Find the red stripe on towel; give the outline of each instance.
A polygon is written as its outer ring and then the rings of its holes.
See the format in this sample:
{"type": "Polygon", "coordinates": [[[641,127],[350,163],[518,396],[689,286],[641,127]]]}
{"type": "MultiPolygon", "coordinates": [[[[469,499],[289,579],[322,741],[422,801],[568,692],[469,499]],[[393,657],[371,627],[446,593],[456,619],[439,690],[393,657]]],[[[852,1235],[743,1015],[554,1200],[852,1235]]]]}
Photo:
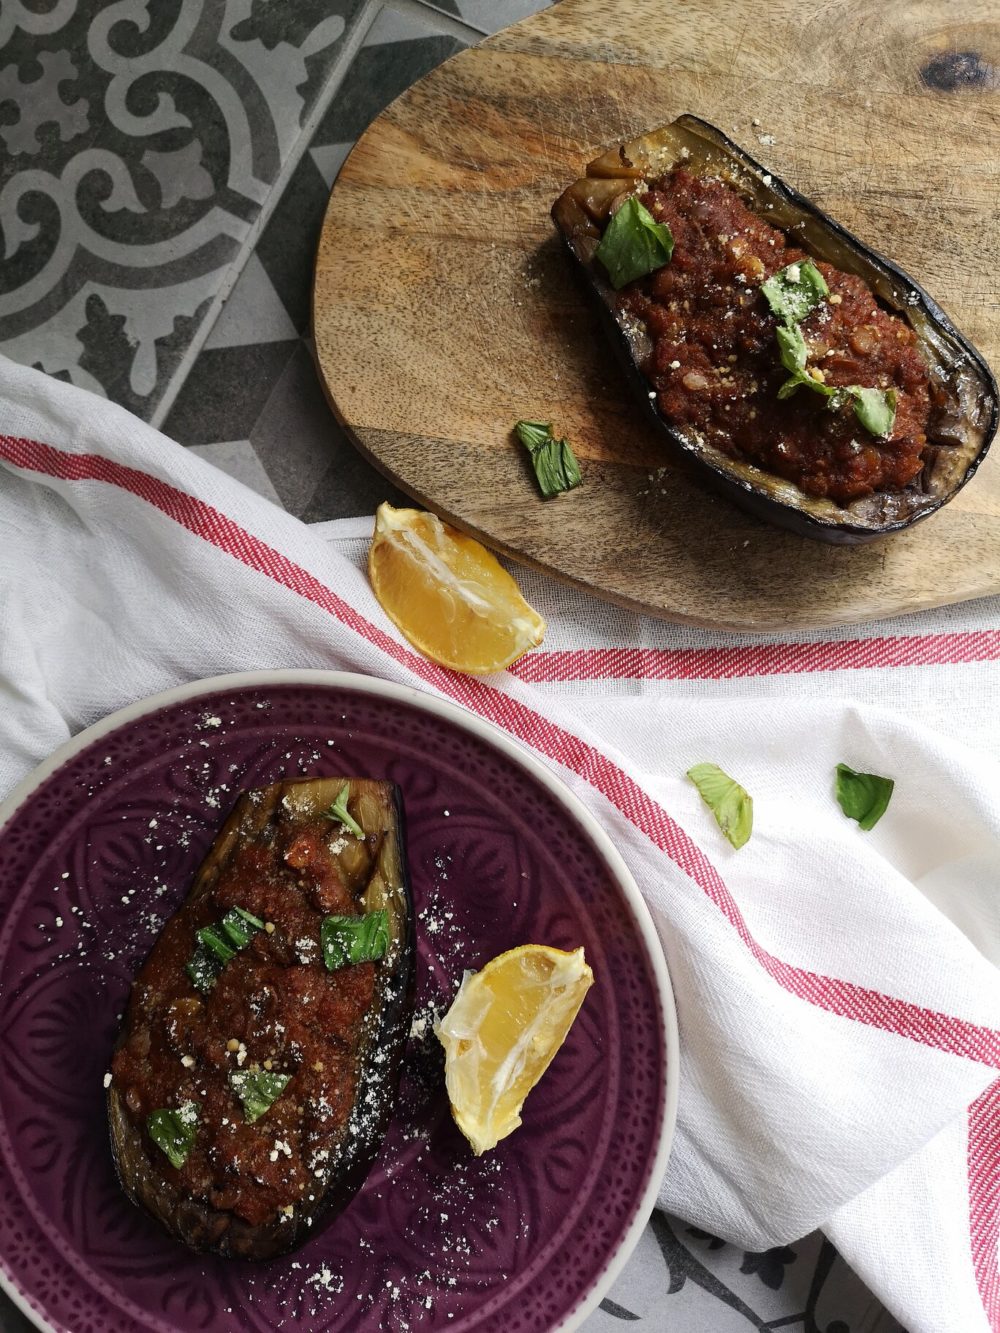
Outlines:
{"type": "Polygon", "coordinates": [[[439,667],[418,655],[367,619],[307,570],[247,530],[213,506],[149,474],[93,454],[71,454],[36,441],[0,436],[0,456],[19,468],[70,481],[99,481],[133,494],[233,558],[320,607],[417,676],[585,780],[689,876],[722,913],[756,961],[785,990],[825,1011],[1000,1069],[1000,1032],[852,983],[789,965],[762,948],[751,934],[736,903],[716,869],[683,829],[621,768],[588,743],[486,682],[439,667]]]}

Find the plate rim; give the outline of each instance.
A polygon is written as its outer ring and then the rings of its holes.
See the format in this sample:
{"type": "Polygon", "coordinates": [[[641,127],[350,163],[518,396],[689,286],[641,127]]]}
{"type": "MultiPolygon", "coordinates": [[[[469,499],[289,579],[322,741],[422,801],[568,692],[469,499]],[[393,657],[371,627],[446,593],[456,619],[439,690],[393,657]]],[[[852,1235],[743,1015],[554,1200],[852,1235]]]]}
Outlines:
{"type": "MultiPolygon", "coordinates": [[[[585,830],[626,898],[646,950],[660,999],[666,1060],[663,1122],[647,1185],[623,1238],[581,1302],[548,1333],[573,1333],[597,1307],[631,1256],[653,1210],[675,1135],[679,1095],[679,1032],[675,1000],[662,941],[648,907],[629,868],[607,832],[579,797],[528,748],[494,724],[460,705],[413,686],[362,673],[308,668],[286,668],[221,674],[192,681],[143,697],[106,715],[63,743],[19,781],[0,805],[0,834],[33,793],[69,760],[107,734],[162,709],[210,693],[285,685],[345,689],[396,700],[442,718],[493,746],[539,781],[585,830]]],[[[41,1333],[64,1333],[35,1308],[26,1292],[22,1291],[4,1257],[0,1255],[0,1287],[41,1333]]]]}

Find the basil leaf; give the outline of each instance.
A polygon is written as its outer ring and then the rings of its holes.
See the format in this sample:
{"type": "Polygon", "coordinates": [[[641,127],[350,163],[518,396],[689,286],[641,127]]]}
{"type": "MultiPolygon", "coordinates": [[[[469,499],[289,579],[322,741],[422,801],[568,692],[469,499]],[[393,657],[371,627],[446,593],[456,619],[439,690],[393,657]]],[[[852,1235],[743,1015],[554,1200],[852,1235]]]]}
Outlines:
{"type": "Polygon", "coordinates": [[[195,936],[201,944],[224,964],[232,959],[235,955],[235,951],[222,937],[214,927],[209,926],[198,929],[195,936]]]}
{"type": "Polygon", "coordinates": [[[234,908],[227,912],[221,922],[221,928],[236,951],[241,950],[248,945],[255,932],[255,928],[238,909],[234,908]]]}
{"type": "Polygon", "coordinates": [[[857,821],[862,830],[869,831],[875,826],[887,809],[894,787],[894,780],[868,773],[859,773],[841,762],[836,769],[836,796],[844,815],[857,821]]]}
{"type": "Polygon", "coordinates": [[[384,908],[361,916],[330,915],[324,918],[321,927],[321,944],[325,966],[331,972],[347,966],[367,961],[376,961],[386,954],[389,942],[388,913],[384,908]]]}
{"type": "Polygon", "coordinates": [[[721,831],[734,848],[739,849],[747,842],[752,832],[753,812],[753,802],[747,791],[715,764],[706,763],[693,766],[687,774],[714,815],[721,831]]]}
{"type": "Polygon", "coordinates": [[[228,1080],[242,1103],[245,1121],[252,1123],[259,1119],[282,1093],[292,1076],[265,1070],[245,1071],[232,1071],[228,1080]]]}
{"type": "Polygon", "coordinates": [[[828,399],[827,407],[830,407],[839,391],[815,379],[810,375],[801,371],[797,371],[779,387],[777,398],[784,399],[790,396],[800,387],[804,387],[828,399]]]}
{"type": "Polygon", "coordinates": [[[811,378],[802,373],[795,373],[780,386],[777,395],[778,400],[784,400],[791,396],[804,384],[808,385],[811,378]]]}
{"type": "Polygon", "coordinates": [[[521,443],[531,452],[541,447],[552,438],[552,423],[544,423],[519,420],[515,425],[514,429],[521,443]]]}
{"type": "Polygon", "coordinates": [[[531,460],[543,498],[551,498],[556,495],[574,488],[581,484],[582,479],[578,463],[566,439],[556,440],[551,438],[539,449],[533,452],[531,460]]]}
{"type": "Polygon", "coordinates": [[[803,386],[827,398],[827,410],[839,411],[851,400],[858,421],[868,432],[877,437],[886,437],[891,430],[895,417],[897,397],[895,389],[885,391],[857,386],[836,387],[823,384],[801,370],[795,369],[788,364],[795,352],[790,352],[787,359],[782,334],[796,332],[782,327],[776,332],[782,351],[782,365],[794,372],[780,387],[777,394],[779,400],[787,399],[803,386]]]}
{"type": "Polygon", "coordinates": [[[203,945],[199,943],[185,969],[194,986],[201,992],[208,992],[213,987],[222,967],[220,960],[203,945]]]}
{"type": "Polygon", "coordinates": [[[520,441],[528,450],[539,487],[543,497],[547,499],[580,485],[582,480],[579,465],[571,447],[565,438],[557,440],[552,435],[551,424],[523,421],[516,422],[514,429],[520,441]]]}
{"type": "Polygon", "coordinates": [[[790,378],[779,387],[777,398],[784,399],[790,397],[799,387],[804,386],[814,392],[831,399],[837,391],[806,372],[808,349],[804,338],[797,324],[779,326],[776,332],[782,366],[790,372],[790,378]]]}
{"type": "Polygon", "coordinates": [[[235,957],[235,951],[244,949],[249,943],[255,931],[264,928],[264,922],[241,907],[235,906],[228,911],[217,927],[211,926],[200,928],[196,933],[198,944],[190,960],[185,966],[185,970],[195,987],[202,992],[210,991],[226,963],[235,957]]]}
{"type": "Polygon", "coordinates": [[[617,290],[633,280],[651,273],[669,262],[673,252],[674,243],[670,228],[665,224],[657,222],[636,196],[632,194],[618,209],[607,224],[595,254],[608,273],[612,286],[617,290]]]}
{"type": "Polygon", "coordinates": [[[198,1104],[188,1100],[177,1109],[162,1108],[154,1111],[147,1117],[146,1126],[150,1136],[166,1155],[174,1167],[179,1169],[185,1162],[194,1143],[199,1115],[198,1104]]]}
{"type": "Polygon", "coordinates": [[[776,335],[779,347],[781,364],[794,376],[797,372],[805,372],[807,357],[807,346],[800,330],[796,324],[789,326],[780,326],[777,330],[776,335]]]}
{"type": "Polygon", "coordinates": [[[877,438],[885,437],[890,433],[895,419],[897,396],[895,389],[884,391],[874,388],[863,388],[851,385],[849,392],[853,399],[855,415],[863,428],[877,438]]]}
{"type": "Polygon", "coordinates": [[[797,323],[806,317],[830,292],[827,284],[817,267],[809,260],[803,260],[786,266],[764,282],[760,287],[773,314],[787,325],[797,323]]]}
{"type": "Polygon", "coordinates": [[[323,817],[342,824],[359,839],[363,839],[365,835],[363,828],[350,814],[347,808],[347,802],[350,792],[350,785],[345,783],[336,799],[328,809],[322,812],[323,817]]]}
{"type": "Polygon", "coordinates": [[[820,272],[811,261],[806,260],[786,266],[762,284],[761,289],[772,311],[783,323],[775,330],[781,363],[791,376],[779,387],[778,400],[788,399],[802,386],[827,398],[827,410],[839,411],[850,399],[857,419],[864,429],[877,438],[887,437],[894,423],[897,401],[896,389],[882,390],[857,386],[837,388],[826,385],[806,373],[808,349],[798,324],[830,291],[820,272]]]}

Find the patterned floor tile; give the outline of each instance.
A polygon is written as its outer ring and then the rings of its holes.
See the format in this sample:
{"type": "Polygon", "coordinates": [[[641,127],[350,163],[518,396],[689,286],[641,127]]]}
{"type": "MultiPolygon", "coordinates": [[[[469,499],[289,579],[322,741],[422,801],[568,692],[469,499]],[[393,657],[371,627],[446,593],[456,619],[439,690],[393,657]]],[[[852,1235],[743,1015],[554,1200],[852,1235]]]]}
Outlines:
{"type": "Polygon", "coordinates": [[[249,439],[268,478],[286,509],[307,519],[332,518],[368,513],[383,499],[398,498],[398,493],[362,458],[336,422],[325,401],[309,347],[303,341],[289,361],[252,430],[249,439]]]}
{"type": "Polygon", "coordinates": [[[298,338],[243,346],[206,349],[200,354],[163,426],[164,433],[183,444],[205,444],[228,440],[250,438],[251,432],[266,405],[269,396],[300,344],[298,338]]]}
{"type": "MultiPolygon", "coordinates": [[[[304,334],[309,324],[313,263],[316,244],[333,181],[356,138],[391,100],[449,55],[462,48],[460,40],[440,34],[433,26],[433,15],[428,21],[387,7],[378,14],[343,81],[316,126],[307,150],[303,153],[256,244],[255,253],[296,329],[304,334]]],[[[239,299],[242,286],[256,279],[249,274],[241,276],[227,305],[239,299]]]]}
{"type": "Polygon", "coordinates": [[[328,189],[332,189],[335,180],[353,145],[349,143],[337,143],[326,145],[314,145],[309,150],[309,156],[319,171],[322,178],[328,189]]]}
{"type": "Polygon", "coordinates": [[[344,81],[323,116],[313,141],[313,146],[328,143],[353,142],[385,106],[442,61],[462,48],[465,43],[453,35],[447,35],[436,29],[433,14],[395,8],[390,4],[385,6],[372,26],[344,81]]]}
{"type": "Polygon", "coordinates": [[[207,349],[295,339],[298,332],[257,255],[253,253],[246,263],[238,281],[218,316],[205,344],[207,349]]]}
{"type": "Polygon", "coordinates": [[[337,518],[371,515],[382,502],[404,507],[414,506],[415,501],[406,495],[365,460],[330,417],[334,432],[324,437],[324,445],[330,461],[309,503],[301,512],[300,517],[308,523],[337,518]]]}
{"type": "Polygon", "coordinates": [[[308,333],[314,253],[333,180],[357,137],[389,102],[422,75],[462,47],[461,39],[440,32],[435,15],[387,5],[376,16],[342,83],[317,122],[307,150],[301,156],[217,322],[164,423],[165,431],[185,444],[249,438],[282,503],[293,512],[316,519],[367,513],[381,500],[400,495],[354,451],[329,412],[308,353],[282,341],[283,334],[308,333]]]}
{"type": "Polygon", "coordinates": [[[151,0],[63,0],[57,5],[4,5],[0,14],[0,213],[4,252],[0,268],[0,351],[107,394],[148,419],[210,310],[214,293],[225,283],[270,189],[299,144],[301,134],[365,0],[303,0],[281,8],[265,0],[223,0],[153,5],[151,0]]]}
{"type": "Polygon", "coordinates": [[[551,0],[499,0],[433,0],[435,6],[462,19],[484,33],[491,34],[549,6],[551,0]]]}

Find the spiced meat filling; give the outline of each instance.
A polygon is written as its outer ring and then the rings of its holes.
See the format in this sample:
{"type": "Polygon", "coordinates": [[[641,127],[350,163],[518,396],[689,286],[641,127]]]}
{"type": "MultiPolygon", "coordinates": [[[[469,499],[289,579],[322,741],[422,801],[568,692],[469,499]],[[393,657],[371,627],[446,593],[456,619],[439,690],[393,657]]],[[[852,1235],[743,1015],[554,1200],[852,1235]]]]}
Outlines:
{"type": "Polygon", "coordinates": [[[646,372],[654,388],[660,413],[674,426],[697,433],[723,453],[795,483],[805,493],[844,504],[867,494],[900,490],[915,479],[923,468],[931,401],[929,375],[912,328],[879,304],[864,280],[813,259],[830,292],[798,325],[807,347],[807,372],[816,382],[834,389],[855,386],[895,392],[895,417],[885,438],[868,433],[849,406],[830,411],[824,398],[803,388],[781,400],[777,393],[789,376],[779,358],[776,341],[778,323],[760,286],[780,270],[810,259],[788,237],[752,211],[727,183],[677,167],[639,196],[656,221],[668,224],[675,243],[670,262],[624,288],[617,302],[645,325],[654,346],[646,372]]]}

